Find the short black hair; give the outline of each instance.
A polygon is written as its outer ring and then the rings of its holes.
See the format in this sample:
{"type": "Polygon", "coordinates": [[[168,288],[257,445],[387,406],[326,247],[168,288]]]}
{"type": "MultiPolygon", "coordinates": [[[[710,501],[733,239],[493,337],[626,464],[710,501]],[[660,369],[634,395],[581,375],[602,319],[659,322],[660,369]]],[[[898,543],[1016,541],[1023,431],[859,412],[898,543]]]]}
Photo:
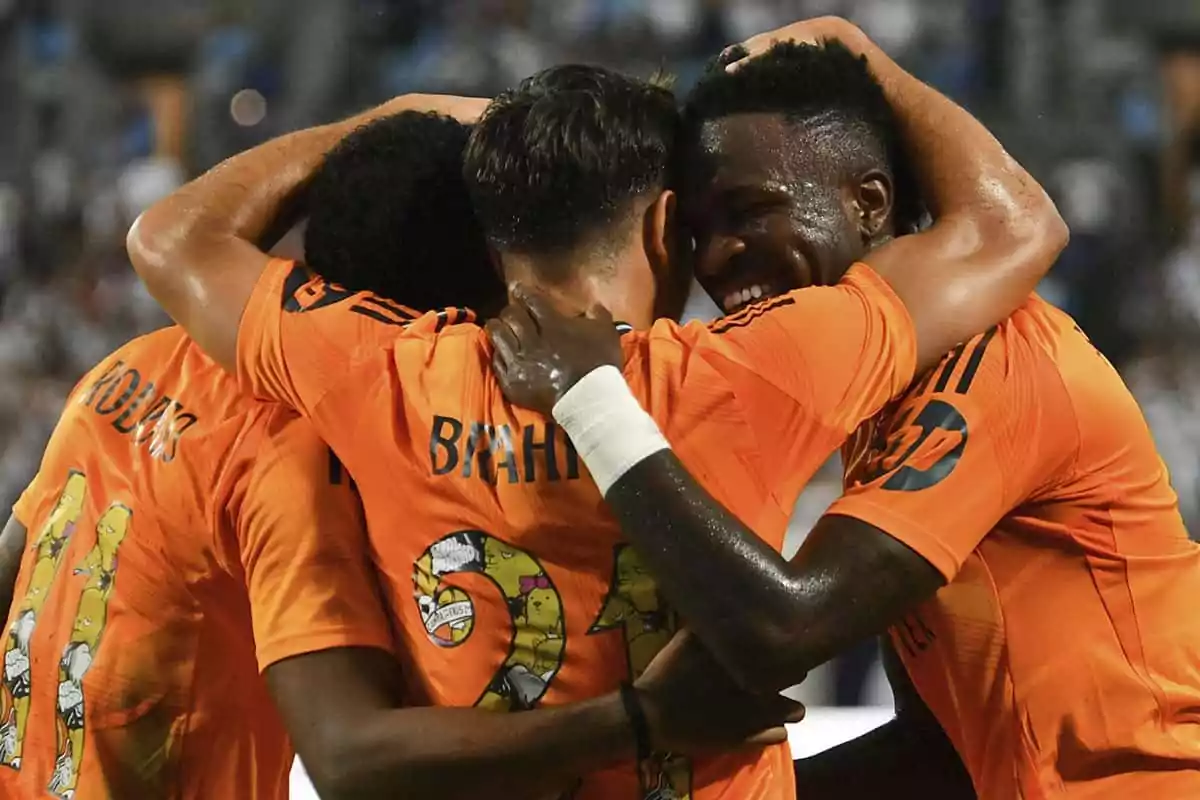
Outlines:
{"type": "Polygon", "coordinates": [[[924,211],[919,188],[894,111],[864,57],[854,53],[838,40],[826,40],[818,45],[782,41],[730,74],[724,66],[745,56],[745,49],[735,47],[711,62],[687,98],[684,109],[684,137],[689,146],[697,142],[703,123],[739,114],[763,113],[778,114],[791,121],[831,120],[844,125],[846,143],[858,143],[829,154],[841,160],[841,167],[862,166],[849,163],[849,159],[861,159],[864,153],[884,160],[875,166],[887,170],[894,182],[894,214],[898,229],[915,230],[924,211]]]}
{"type": "Polygon", "coordinates": [[[628,212],[630,200],[664,185],[679,130],[679,112],[673,93],[659,81],[644,81],[600,67],[564,64],[539,72],[493,100],[475,127],[465,157],[464,174],[488,242],[500,249],[529,255],[560,255],[603,235],[628,212]]]}
{"type": "Polygon", "coordinates": [[[356,130],[326,154],[308,189],[307,203],[310,211],[304,242],[306,263],[320,276],[353,291],[369,291],[420,310],[465,305],[480,310],[495,308],[506,289],[492,264],[461,173],[462,157],[471,129],[453,118],[430,113],[411,111],[376,120],[356,130]]]}

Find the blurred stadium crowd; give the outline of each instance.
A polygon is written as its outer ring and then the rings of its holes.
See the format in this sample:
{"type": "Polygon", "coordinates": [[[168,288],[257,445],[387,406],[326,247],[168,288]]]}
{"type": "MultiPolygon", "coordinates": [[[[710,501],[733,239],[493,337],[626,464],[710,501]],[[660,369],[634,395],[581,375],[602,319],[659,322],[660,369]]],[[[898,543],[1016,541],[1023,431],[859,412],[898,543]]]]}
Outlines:
{"type": "MultiPolygon", "coordinates": [[[[123,234],[141,208],[224,157],[286,130],[339,117],[388,96],[414,90],[490,95],[545,65],[566,60],[600,62],[643,74],[665,66],[685,91],[707,58],[731,42],[802,16],[836,13],[853,19],[911,70],[975,111],[1054,194],[1072,227],[1074,239],[1043,291],[1072,314],[1129,381],[1151,421],[1193,531],[1200,531],[1200,359],[1193,355],[1200,340],[1200,3],[1192,0],[693,0],[104,0],[0,0],[0,375],[0,499],[11,501],[31,477],[67,391],[83,370],[130,336],[165,322],[134,278],[123,253],[123,234]]],[[[831,469],[800,502],[795,530],[805,530],[837,492],[837,472],[831,469]]]]}

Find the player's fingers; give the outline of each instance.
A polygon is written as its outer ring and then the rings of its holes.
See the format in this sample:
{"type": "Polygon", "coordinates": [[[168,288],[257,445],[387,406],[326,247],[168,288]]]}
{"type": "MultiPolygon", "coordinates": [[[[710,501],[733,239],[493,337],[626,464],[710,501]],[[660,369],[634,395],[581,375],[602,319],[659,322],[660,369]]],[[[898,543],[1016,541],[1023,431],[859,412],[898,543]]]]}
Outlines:
{"type": "Polygon", "coordinates": [[[538,328],[527,307],[520,299],[514,296],[513,302],[509,303],[498,316],[499,320],[511,330],[515,343],[515,351],[519,352],[525,345],[529,343],[537,336],[538,328]]]}
{"type": "Polygon", "coordinates": [[[750,747],[763,747],[782,743],[788,740],[787,730],[782,726],[776,726],[758,733],[746,739],[745,744],[750,747]]]}
{"type": "Polygon", "coordinates": [[[493,346],[493,365],[497,374],[503,376],[507,374],[509,366],[516,357],[516,342],[511,329],[505,324],[496,319],[487,322],[485,329],[493,346]]]}
{"type": "Polygon", "coordinates": [[[785,720],[785,722],[792,724],[800,722],[806,717],[806,709],[804,705],[800,705],[790,713],[789,713],[785,720]]]}
{"type": "Polygon", "coordinates": [[[514,297],[525,305],[534,321],[540,329],[561,319],[561,315],[553,306],[547,297],[539,292],[519,283],[514,289],[514,297]]]}
{"type": "Polygon", "coordinates": [[[765,40],[762,34],[750,38],[741,44],[728,49],[728,60],[725,67],[727,72],[732,73],[742,68],[746,63],[771,47],[770,40],[765,40]]]}
{"type": "Polygon", "coordinates": [[[494,375],[503,393],[507,394],[510,388],[509,375],[507,366],[502,360],[497,351],[494,350],[492,356],[491,363],[494,375]]]}

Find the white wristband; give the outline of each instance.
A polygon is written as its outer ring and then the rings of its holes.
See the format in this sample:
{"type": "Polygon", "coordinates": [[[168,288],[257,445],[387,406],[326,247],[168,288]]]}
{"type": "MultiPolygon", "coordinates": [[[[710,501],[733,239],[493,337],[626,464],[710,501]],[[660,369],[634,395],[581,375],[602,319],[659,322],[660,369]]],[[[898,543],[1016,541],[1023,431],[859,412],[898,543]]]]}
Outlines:
{"type": "Polygon", "coordinates": [[[628,470],[652,454],[669,448],[669,444],[651,416],[644,411],[617,367],[606,365],[595,369],[576,383],[553,407],[553,416],[570,438],[603,495],[628,470]]]}

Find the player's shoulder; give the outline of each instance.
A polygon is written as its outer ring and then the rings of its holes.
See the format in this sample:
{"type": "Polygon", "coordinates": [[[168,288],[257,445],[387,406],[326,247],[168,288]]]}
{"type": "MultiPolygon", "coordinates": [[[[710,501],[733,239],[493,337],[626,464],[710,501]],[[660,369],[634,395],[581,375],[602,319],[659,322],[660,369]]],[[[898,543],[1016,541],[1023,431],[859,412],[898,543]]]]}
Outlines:
{"type": "Polygon", "coordinates": [[[116,365],[126,366],[139,377],[153,378],[161,386],[169,382],[178,394],[182,394],[181,383],[223,389],[235,386],[234,378],[217,365],[179,326],[171,325],[134,338],[119,347],[89,371],[88,375],[109,373],[116,365]]]}
{"type": "Polygon", "coordinates": [[[445,374],[463,370],[471,371],[490,363],[491,345],[482,327],[477,324],[474,312],[465,308],[449,308],[426,312],[405,326],[402,334],[389,343],[388,349],[392,352],[399,369],[406,371],[417,370],[445,374]]]}
{"type": "Polygon", "coordinates": [[[199,349],[179,326],[169,326],[132,339],[116,349],[86,373],[72,394],[72,399],[105,415],[122,411],[130,413],[160,407],[211,406],[215,398],[222,404],[242,405],[233,380],[199,349]]]}
{"type": "Polygon", "coordinates": [[[326,321],[318,331],[327,338],[341,338],[350,352],[369,357],[380,349],[394,349],[402,342],[406,343],[398,349],[416,353],[423,347],[431,347],[442,341],[467,339],[477,332],[475,312],[467,307],[454,307],[430,310],[421,310],[369,291],[349,289],[323,278],[301,262],[276,260],[272,262],[262,280],[268,291],[274,292],[284,314],[321,315],[326,321]]]}
{"type": "MultiPolygon", "coordinates": [[[[328,445],[317,433],[313,425],[291,408],[279,403],[257,403],[254,412],[245,416],[234,437],[227,441],[217,469],[218,478],[212,490],[216,512],[225,514],[231,522],[250,509],[283,509],[277,513],[286,513],[297,504],[322,493],[326,487],[350,488],[350,479],[328,445]]],[[[273,510],[269,516],[278,516],[273,510]]]]}
{"type": "MultiPolygon", "coordinates": [[[[809,286],[752,302],[727,315],[708,321],[693,320],[683,323],[661,318],[647,331],[636,331],[625,337],[627,353],[654,351],[655,357],[697,349],[719,353],[724,349],[740,350],[737,336],[728,336],[751,328],[771,327],[771,323],[788,320],[788,331],[798,333],[797,323],[837,334],[844,334],[846,324],[869,327],[873,315],[866,309],[875,308],[885,325],[911,328],[911,321],[903,304],[890,285],[867,264],[855,263],[837,284],[828,286],[809,286]]],[[[826,337],[822,346],[836,346],[836,342],[826,337]]]]}
{"type": "Polygon", "coordinates": [[[1038,381],[1043,392],[1057,390],[1072,398],[1076,404],[1101,395],[1112,396],[1129,394],[1116,370],[1069,314],[1038,296],[1034,295],[1000,327],[1005,332],[1003,353],[1009,373],[1015,373],[1026,382],[1038,381]]]}
{"type": "MultiPolygon", "coordinates": [[[[1111,453],[1131,454],[1137,452],[1150,453],[1153,449],[1152,439],[1140,407],[1117,370],[1093,344],[1071,316],[1036,297],[1024,314],[1014,316],[1014,325],[1020,328],[1025,340],[1036,346],[1036,355],[1050,365],[1044,372],[1051,372],[1069,401],[1074,422],[1081,433],[1084,454],[1096,453],[1098,460],[1105,461],[1111,453]]],[[[1147,455],[1146,461],[1157,466],[1157,457],[1147,455]]]]}
{"type": "Polygon", "coordinates": [[[279,284],[279,298],[283,311],[289,313],[301,313],[336,307],[369,320],[395,326],[403,326],[421,317],[422,312],[398,302],[366,291],[349,289],[322,277],[302,262],[287,260],[275,260],[268,267],[268,273],[264,278],[264,282],[279,284]]]}
{"type": "Polygon", "coordinates": [[[1086,336],[1070,316],[1036,295],[1032,296],[1003,322],[961,344],[946,354],[940,361],[917,378],[909,394],[950,391],[960,394],[982,389],[1000,399],[1006,392],[1036,386],[1039,392],[1063,392],[1066,388],[1064,366],[1078,361],[1081,356],[1095,357],[1096,353],[1086,336]]]}
{"type": "Polygon", "coordinates": [[[162,362],[170,359],[172,355],[178,353],[191,342],[185,331],[180,326],[172,325],[136,337],[119,346],[90,370],[88,374],[105,371],[115,362],[124,362],[137,358],[162,362]]]}
{"type": "Polygon", "coordinates": [[[1032,296],[1006,320],[954,348],[929,370],[919,375],[900,401],[900,405],[926,405],[934,397],[957,408],[968,408],[993,420],[989,425],[1003,424],[1009,431],[1031,436],[1050,435],[1067,451],[1077,447],[1081,428],[1080,409],[1101,396],[1109,398],[1125,392],[1123,384],[1105,358],[1096,349],[1072,318],[1066,313],[1036,295],[1032,296]]]}
{"type": "Polygon", "coordinates": [[[312,475],[317,473],[311,468],[318,465],[327,466],[331,463],[331,452],[327,444],[320,438],[312,424],[291,408],[277,403],[264,403],[248,418],[245,433],[239,440],[236,454],[245,462],[247,474],[261,475],[280,470],[290,475],[312,475]]]}
{"type": "Polygon", "coordinates": [[[357,343],[387,342],[394,335],[425,334],[426,330],[439,331],[444,327],[474,318],[473,313],[464,308],[438,310],[433,312],[432,324],[424,325],[426,312],[409,306],[402,302],[367,291],[350,289],[325,279],[302,262],[275,260],[270,263],[260,283],[274,298],[285,314],[317,314],[337,321],[337,325],[328,326],[326,330],[352,336],[357,343]]]}

